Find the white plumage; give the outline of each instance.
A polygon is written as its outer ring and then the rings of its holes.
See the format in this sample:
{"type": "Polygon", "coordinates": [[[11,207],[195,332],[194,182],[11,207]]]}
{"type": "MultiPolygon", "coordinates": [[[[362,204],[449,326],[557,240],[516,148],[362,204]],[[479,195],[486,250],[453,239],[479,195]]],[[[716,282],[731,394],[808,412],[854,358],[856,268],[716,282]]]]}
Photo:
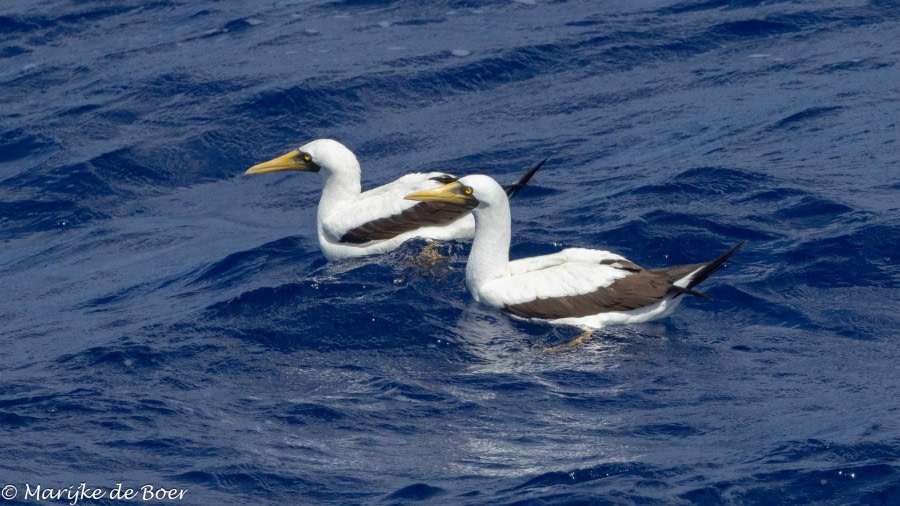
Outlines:
{"type": "Polygon", "coordinates": [[[478,203],[472,212],[475,220],[475,236],[466,267],[466,284],[474,299],[491,306],[505,309],[516,316],[588,328],[599,328],[607,325],[643,322],[668,315],[680,302],[683,294],[704,295],[690,289],[715,271],[740,245],[713,262],[649,270],[643,269],[619,255],[606,251],[578,248],[571,248],[553,254],[510,261],[509,254],[511,221],[508,200],[502,188],[488,176],[475,175],[464,177],[441,188],[411,194],[407,198],[423,201],[463,202],[470,199],[478,203]]]}
{"type": "Polygon", "coordinates": [[[615,281],[625,277],[628,273],[610,266],[578,260],[568,260],[553,266],[536,269],[519,266],[515,269],[516,274],[512,274],[514,267],[514,261],[510,266],[510,275],[488,281],[478,284],[478,298],[487,303],[499,307],[524,303],[539,299],[554,298],[586,294],[611,285],[615,281]]]}
{"type": "Polygon", "coordinates": [[[330,260],[382,253],[395,249],[406,240],[416,237],[446,240],[451,239],[472,239],[474,232],[474,221],[467,208],[452,209],[436,216],[408,211],[419,203],[403,199],[408,193],[439,187],[443,184],[431,178],[447,178],[446,174],[437,172],[408,174],[392,182],[365,192],[361,191],[360,165],[355,155],[341,143],[327,138],[310,142],[287,154],[249,169],[245,174],[257,174],[276,171],[293,170],[320,173],[323,179],[323,188],[317,211],[317,227],[319,244],[324,255],[330,260]],[[377,222],[389,218],[387,223],[377,222]]]}
{"type": "MultiPolygon", "coordinates": [[[[350,231],[366,225],[376,220],[398,216],[412,208],[415,203],[402,198],[409,193],[442,186],[442,183],[430,178],[447,176],[438,172],[407,174],[392,182],[362,193],[354,198],[338,199],[325,199],[332,194],[324,191],[317,212],[318,237],[321,249],[329,260],[383,253],[395,249],[407,240],[414,238],[424,238],[441,240],[462,239],[472,239],[474,235],[474,220],[470,213],[466,212],[454,220],[443,224],[429,226],[425,225],[386,239],[377,239],[358,244],[340,242],[342,237],[350,231]]],[[[333,183],[326,178],[326,184],[333,183]]]]}

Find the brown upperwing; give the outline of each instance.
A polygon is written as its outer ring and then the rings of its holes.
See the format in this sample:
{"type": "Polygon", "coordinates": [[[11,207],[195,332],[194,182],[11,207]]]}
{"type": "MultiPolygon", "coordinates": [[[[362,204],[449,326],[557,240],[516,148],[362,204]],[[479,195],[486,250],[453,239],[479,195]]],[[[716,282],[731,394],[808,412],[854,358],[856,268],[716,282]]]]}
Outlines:
{"type": "Polygon", "coordinates": [[[409,231],[424,227],[445,225],[452,222],[468,213],[477,204],[477,200],[472,206],[440,202],[420,202],[398,214],[389,217],[373,220],[348,231],[340,238],[340,242],[345,243],[359,244],[371,241],[389,239],[409,231]]]}
{"type": "Polygon", "coordinates": [[[535,300],[506,306],[506,310],[514,315],[526,318],[554,319],[572,317],[583,317],[605,312],[628,311],[660,302],[673,288],[672,282],[703,265],[703,264],[648,270],[639,267],[631,262],[610,260],[602,262],[624,270],[631,271],[628,275],[615,281],[610,285],[585,294],[535,300]]]}

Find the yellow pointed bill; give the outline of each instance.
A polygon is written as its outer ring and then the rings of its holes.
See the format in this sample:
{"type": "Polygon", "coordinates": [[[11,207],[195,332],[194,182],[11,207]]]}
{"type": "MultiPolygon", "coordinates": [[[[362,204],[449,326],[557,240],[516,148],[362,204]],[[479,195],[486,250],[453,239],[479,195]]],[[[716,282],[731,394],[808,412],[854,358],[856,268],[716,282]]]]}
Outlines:
{"type": "Polygon", "coordinates": [[[259,174],[281,171],[295,171],[318,172],[321,168],[312,161],[309,155],[297,150],[295,150],[271,160],[253,166],[246,171],[244,175],[259,174]]]}
{"type": "Polygon", "coordinates": [[[404,197],[409,200],[428,202],[443,202],[464,205],[472,203],[475,199],[472,195],[472,188],[464,185],[458,181],[454,181],[437,188],[412,193],[404,197]]]}

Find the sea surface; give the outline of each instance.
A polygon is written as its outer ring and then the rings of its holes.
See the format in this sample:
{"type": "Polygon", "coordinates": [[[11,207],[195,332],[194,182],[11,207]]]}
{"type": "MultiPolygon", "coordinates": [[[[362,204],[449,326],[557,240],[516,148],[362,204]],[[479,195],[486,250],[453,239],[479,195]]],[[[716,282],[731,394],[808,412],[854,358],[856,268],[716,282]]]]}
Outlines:
{"type": "Polygon", "coordinates": [[[72,491],[82,483],[105,494],[78,504],[138,504],[108,496],[114,487],[184,490],[182,504],[900,504],[900,1],[616,0],[605,1],[491,0],[135,1],[3,0],[0,9],[0,480],[8,504],[37,504],[34,489],[72,491]],[[667,320],[601,330],[581,346],[554,352],[546,349],[578,336],[579,330],[527,322],[474,303],[464,286],[465,241],[437,245],[448,261],[424,267],[417,260],[424,243],[416,240],[385,256],[326,263],[315,240],[315,213],[321,182],[314,174],[284,173],[243,177],[245,169],[321,136],[338,139],[357,152],[366,189],[419,169],[488,174],[507,184],[545,156],[548,164],[512,202],[513,258],[580,246],[613,250],[648,268],[710,260],[742,240],[748,244],[700,288],[715,300],[688,299],[667,320]]]}

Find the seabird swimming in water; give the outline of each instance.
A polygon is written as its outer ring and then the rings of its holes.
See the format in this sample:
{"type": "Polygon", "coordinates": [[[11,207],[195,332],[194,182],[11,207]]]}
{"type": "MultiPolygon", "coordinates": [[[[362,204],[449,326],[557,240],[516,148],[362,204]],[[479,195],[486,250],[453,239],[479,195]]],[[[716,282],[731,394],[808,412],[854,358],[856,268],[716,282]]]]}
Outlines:
{"type": "MultiPolygon", "coordinates": [[[[416,237],[441,240],[458,239],[471,239],[474,235],[474,221],[470,213],[473,203],[431,202],[413,202],[403,198],[409,193],[438,187],[456,179],[450,175],[438,172],[408,174],[392,182],[365,192],[361,191],[361,168],[356,156],[341,143],[330,139],[318,139],[277,158],[251,167],[244,174],[258,174],[280,171],[320,172],[324,183],[317,213],[317,233],[320,247],[328,260],[383,253],[393,250],[406,240],[416,237]]],[[[505,189],[505,195],[512,196],[525,185],[546,160],[536,165],[518,181],[505,189]]]]}
{"type": "MultiPolygon", "coordinates": [[[[653,269],[645,269],[619,255],[606,251],[578,248],[571,248],[552,254],[509,261],[511,222],[508,199],[502,188],[491,177],[472,174],[438,188],[412,193],[405,198],[417,201],[449,203],[472,208],[476,227],[474,240],[466,265],[466,283],[475,300],[505,310],[518,317],[576,326],[586,330],[600,328],[608,325],[644,322],[666,316],[676,308],[685,294],[710,299],[692,288],[717,270],[743,243],[739,244],[720,257],[710,262],[653,269]]],[[[591,334],[589,330],[574,341],[580,342],[591,334]]]]}

